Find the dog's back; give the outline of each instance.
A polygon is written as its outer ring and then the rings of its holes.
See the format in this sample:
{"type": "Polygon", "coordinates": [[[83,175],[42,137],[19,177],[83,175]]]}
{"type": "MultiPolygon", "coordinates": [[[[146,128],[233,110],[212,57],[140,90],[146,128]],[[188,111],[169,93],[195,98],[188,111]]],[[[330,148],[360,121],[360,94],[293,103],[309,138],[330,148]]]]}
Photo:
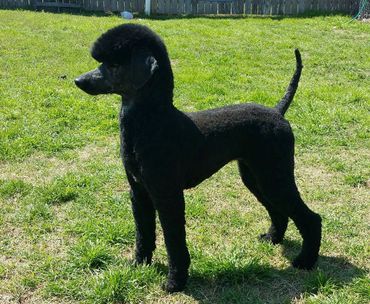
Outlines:
{"type": "MultiPolygon", "coordinates": [[[[257,155],[269,154],[272,148],[278,152],[273,155],[269,155],[270,158],[275,155],[277,160],[290,154],[287,151],[291,149],[294,142],[293,134],[287,120],[275,109],[252,103],[244,103],[246,104],[235,105],[209,110],[202,111],[186,114],[189,118],[201,135],[196,142],[193,142],[193,162],[188,164],[186,188],[194,186],[198,184],[203,180],[209,177],[229,162],[233,160],[254,158],[257,155]]],[[[180,155],[183,150],[179,151],[180,155]]]]}

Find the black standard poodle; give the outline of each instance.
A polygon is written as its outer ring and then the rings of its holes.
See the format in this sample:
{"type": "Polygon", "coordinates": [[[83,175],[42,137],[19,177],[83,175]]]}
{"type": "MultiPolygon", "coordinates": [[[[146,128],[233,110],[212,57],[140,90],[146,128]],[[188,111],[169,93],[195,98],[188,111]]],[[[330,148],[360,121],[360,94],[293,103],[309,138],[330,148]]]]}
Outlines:
{"type": "Polygon", "coordinates": [[[293,220],[303,239],[301,252],[293,262],[293,266],[302,269],[312,269],[317,261],[321,239],[321,217],[309,209],[303,201],[297,188],[294,176],[294,138],[290,125],[284,117],[297,89],[302,67],[300,52],[296,49],[296,69],[285,95],[273,109],[257,104],[241,104],[192,113],[180,112],[173,104],[174,80],[169,58],[163,41],[147,27],[136,24],[124,24],[111,29],[98,38],[92,47],[91,56],[102,64],[96,69],[82,75],[75,80],[77,87],[92,95],[103,94],[118,94],[122,96],[122,105],[120,113],[120,123],[121,155],[131,189],[132,208],[136,226],[136,247],[135,260],[137,264],[150,263],[155,246],[155,219],[157,211],[163,229],[169,264],[168,281],[164,287],[168,292],[182,291],[187,283],[190,258],[186,243],[184,190],[195,186],[212,175],[230,161],[237,160],[242,181],[267,210],[271,219],[271,227],[260,238],[276,244],[282,242],[289,218],[293,220]]]}

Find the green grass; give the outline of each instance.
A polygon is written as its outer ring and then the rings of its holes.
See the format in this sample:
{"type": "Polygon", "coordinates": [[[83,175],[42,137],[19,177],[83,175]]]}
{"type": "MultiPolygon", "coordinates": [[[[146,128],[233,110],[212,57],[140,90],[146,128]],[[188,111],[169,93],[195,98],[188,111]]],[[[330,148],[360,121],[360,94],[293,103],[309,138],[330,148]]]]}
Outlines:
{"type": "Polygon", "coordinates": [[[128,193],[128,186],[119,157],[118,122],[119,96],[88,96],[74,86],[73,78],[97,65],[87,52],[93,41],[106,30],[125,21],[117,17],[78,16],[17,11],[0,11],[0,299],[0,303],[322,303],[367,303],[369,298],[369,149],[370,25],[341,16],[275,19],[267,18],[188,18],[156,20],[138,19],[132,21],[150,26],[161,35],[167,44],[175,75],[175,105],[186,112],[251,101],[272,106],[281,98],[294,70],[294,48],[298,47],[301,51],[305,68],[297,95],[287,115],[296,135],[296,169],[297,181],[304,200],[323,217],[323,243],[317,270],[306,272],[291,268],[289,262],[299,251],[301,239],[294,225],[290,223],[284,244],[275,246],[257,241],[257,235],[265,231],[269,224],[267,212],[241,184],[235,165],[231,164],[195,189],[186,192],[188,244],[192,259],[189,284],[185,292],[172,295],[165,294],[160,287],[165,280],[167,269],[166,256],[161,231],[158,227],[158,246],[152,267],[133,267],[132,262],[135,234],[128,193]]]}

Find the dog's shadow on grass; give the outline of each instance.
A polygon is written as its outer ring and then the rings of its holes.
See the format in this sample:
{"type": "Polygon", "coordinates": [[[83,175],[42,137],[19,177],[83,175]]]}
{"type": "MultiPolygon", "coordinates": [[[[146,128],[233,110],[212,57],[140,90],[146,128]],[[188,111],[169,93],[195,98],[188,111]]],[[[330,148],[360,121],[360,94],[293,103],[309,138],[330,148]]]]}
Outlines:
{"type": "MultiPolygon", "coordinates": [[[[321,291],[330,289],[333,286],[339,287],[350,283],[353,279],[365,276],[365,272],[348,261],[344,258],[338,257],[320,256],[318,266],[318,268],[312,271],[305,271],[294,269],[292,266],[285,269],[278,269],[260,262],[254,261],[245,266],[239,267],[226,267],[221,269],[202,271],[193,270],[190,274],[189,283],[184,293],[201,303],[207,304],[236,303],[281,303],[290,302],[295,298],[299,298],[303,293],[316,294],[321,291]]],[[[290,260],[297,255],[301,246],[297,241],[285,240],[281,246],[283,247],[283,255],[290,260]]],[[[158,270],[162,272],[167,272],[163,265],[157,265],[158,270]]]]}

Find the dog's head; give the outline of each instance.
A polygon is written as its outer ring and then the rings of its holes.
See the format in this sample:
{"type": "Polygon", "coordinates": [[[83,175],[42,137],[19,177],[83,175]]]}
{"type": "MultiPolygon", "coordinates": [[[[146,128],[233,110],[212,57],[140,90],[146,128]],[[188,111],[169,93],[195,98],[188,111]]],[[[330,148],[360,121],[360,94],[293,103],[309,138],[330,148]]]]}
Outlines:
{"type": "Polygon", "coordinates": [[[106,94],[131,95],[146,86],[160,69],[169,69],[166,74],[170,74],[172,80],[172,72],[170,66],[166,49],[160,38],[153,32],[145,26],[134,24],[126,24],[115,27],[103,34],[94,44],[91,50],[91,56],[101,64],[98,68],[82,75],[75,79],[75,84],[82,90],[91,95],[106,94]]]}

